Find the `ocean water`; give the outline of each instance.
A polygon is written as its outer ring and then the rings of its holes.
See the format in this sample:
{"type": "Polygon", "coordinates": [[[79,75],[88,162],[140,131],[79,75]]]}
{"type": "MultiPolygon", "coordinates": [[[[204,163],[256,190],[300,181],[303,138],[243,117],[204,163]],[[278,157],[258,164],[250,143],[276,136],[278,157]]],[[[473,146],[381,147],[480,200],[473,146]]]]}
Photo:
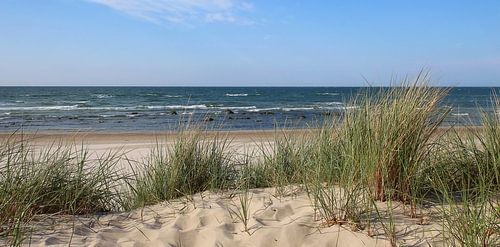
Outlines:
{"type": "MultiPolygon", "coordinates": [[[[272,129],[277,125],[282,127],[301,128],[313,125],[328,115],[341,115],[343,111],[356,107],[348,104],[351,98],[369,89],[360,87],[241,87],[0,87],[0,131],[26,130],[31,131],[98,131],[125,132],[162,131],[175,129],[179,125],[190,121],[199,122],[204,125],[232,130],[272,129]]],[[[479,107],[487,111],[492,111],[491,100],[493,93],[500,93],[500,88],[458,87],[452,89],[443,102],[443,107],[452,107],[452,111],[445,123],[450,124],[478,124],[479,107]]],[[[378,88],[371,88],[372,92],[378,88]]]]}

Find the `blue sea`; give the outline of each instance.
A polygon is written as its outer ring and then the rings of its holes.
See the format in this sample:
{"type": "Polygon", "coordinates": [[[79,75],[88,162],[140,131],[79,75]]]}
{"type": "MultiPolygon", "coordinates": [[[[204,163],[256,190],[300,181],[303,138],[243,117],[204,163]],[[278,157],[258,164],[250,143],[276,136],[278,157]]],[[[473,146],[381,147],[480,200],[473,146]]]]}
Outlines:
{"type": "MultiPolygon", "coordinates": [[[[355,107],[347,103],[353,98],[367,90],[376,91],[378,88],[348,87],[0,87],[0,131],[5,132],[20,130],[29,131],[95,131],[118,132],[142,132],[171,130],[187,122],[198,122],[205,125],[231,130],[246,130],[271,129],[277,127],[301,128],[314,125],[330,115],[341,115],[343,111],[355,107]]],[[[456,87],[451,89],[441,106],[453,109],[445,124],[478,124],[479,108],[492,112],[491,95],[500,93],[500,88],[456,87]]]]}

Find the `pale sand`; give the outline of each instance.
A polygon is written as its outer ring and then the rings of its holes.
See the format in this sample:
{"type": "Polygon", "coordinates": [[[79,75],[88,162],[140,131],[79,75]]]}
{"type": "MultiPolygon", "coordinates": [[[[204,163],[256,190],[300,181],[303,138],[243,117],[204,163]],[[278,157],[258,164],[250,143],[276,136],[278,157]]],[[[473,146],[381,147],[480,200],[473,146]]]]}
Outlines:
{"type": "MultiPolygon", "coordinates": [[[[250,201],[248,232],[236,214],[239,210],[239,199],[238,192],[228,192],[217,194],[209,192],[199,193],[190,198],[182,198],[136,210],[131,212],[89,216],[37,216],[34,225],[35,229],[28,243],[34,246],[66,246],[70,243],[75,246],[390,246],[379,223],[369,229],[355,230],[350,224],[327,226],[314,209],[306,193],[297,190],[284,197],[277,196],[274,189],[252,189],[249,195],[250,201]]],[[[43,147],[55,141],[82,144],[95,154],[116,150],[126,151],[128,157],[138,160],[147,155],[158,140],[167,142],[175,139],[173,134],[160,133],[156,134],[126,133],[113,134],[93,133],[44,133],[34,136],[27,135],[36,145],[43,147]]],[[[411,219],[404,214],[400,205],[396,209],[396,219],[399,242],[406,245],[425,246],[434,246],[439,227],[437,224],[423,225],[418,224],[423,219],[411,219]]],[[[233,140],[233,147],[244,150],[263,142],[272,141],[272,131],[258,131],[256,132],[229,132],[230,136],[233,140]]],[[[0,134],[0,140],[10,135],[0,134]]],[[[426,217],[433,210],[427,210],[426,217]]]]}
{"type": "MultiPolygon", "coordinates": [[[[249,213],[248,231],[246,231],[243,223],[236,215],[239,209],[239,195],[230,193],[218,194],[207,192],[197,194],[190,198],[183,198],[128,212],[89,217],[53,216],[42,218],[36,225],[48,227],[34,232],[30,243],[35,246],[66,246],[70,243],[75,246],[353,246],[391,246],[384,236],[381,225],[372,226],[372,231],[376,236],[369,237],[366,230],[355,231],[347,224],[342,226],[336,225],[327,227],[315,212],[306,194],[302,192],[283,197],[275,196],[274,189],[253,189],[249,194],[250,208],[249,213]]],[[[418,225],[419,219],[410,219],[402,214],[397,216],[398,234],[399,241],[408,246],[434,246],[431,239],[438,234],[436,225],[418,225]]]]}
{"type": "MultiPolygon", "coordinates": [[[[8,138],[24,139],[28,140],[34,146],[41,149],[61,143],[65,145],[71,145],[77,148],[83,147],[90,152],[91,157],[98,157],[110,152],[124,153],[129,160],[139,161],[147,157],[151,150],[158,144],[170,144],[174,142],[176,138],[176,132],[140,133],[109,133],[100,132],[96,133],[90,132],[51,132],[14,134],[0,132],[0,142],[8,138]]],[[[236,131],[218,132],[219,135],[226,136],[230,140],[232,149],[240,154],[248,154],[252,152],[258,152],[258,145],[263,144],[267,146],[271,143],[273,139],[274,131],[259,130],[261,131],[236,131]]],[[[286,132],[301,133],[304,131],[288,131],[286,132]]],[[[216,132],[208,132],[209,135],[216,132]]]]}

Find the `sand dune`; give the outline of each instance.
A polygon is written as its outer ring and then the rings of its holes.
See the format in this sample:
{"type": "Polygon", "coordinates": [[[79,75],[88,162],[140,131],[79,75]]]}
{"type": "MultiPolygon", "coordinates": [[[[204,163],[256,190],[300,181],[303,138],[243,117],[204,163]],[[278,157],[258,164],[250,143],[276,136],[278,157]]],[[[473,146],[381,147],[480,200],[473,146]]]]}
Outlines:
{"type": "MultiPolygon", "coordinates": [[[[182,198],[125,213],[110,214],[99,216],[41,216],[35,223],[35,231],[26,245],[39,246],[117,246],[354,246],[391,246],[380,225],[372,225],[371,238],[368,234],[368,229],[357,230],[348,224],[327,226],[315,211],[305,192],[292,193],[288,196],[280,197],[275,194],[276,190],[272,188],[251,190],[248,194],[249,212],[247,232],[243,222],[237,215],[241,210],[239,199],[244,194],[227,192],[223,193],[203,192],[188,198],[182,198]]],[[[398,242],[408,246],[439,246],[439,224],[420,224],[422,219],[411,219],[400,212],[395,214],[398,233],[398,242]]]]}
{"type": "Polygon", "coordinates": [[[185,198],[163,203],[127,213],[111,214],[98,217],[86,217],[52,216],[41,219],[37,226],[52,226],[51,230],[36,231],[32,237],[31,244],[37,246],[64,246],[71,245],[94,246],[389,246],[389,242],[383,239],[370,237],[363,232],[355,232],[347,227],[337,226],[325,227],[316,215],[306,194],[302,193],[281,198],[273,196],[273,189],[256,189],[249,192],[250,212],[247,232],[243,223],[236,215],[239,209],[239,195],[230,193],[218,194],[208,192],[197,194],[190,199],[185,198]]]}
{"type": "MultiPolygon", "coordinates": [[[[196,194],[188,198],[182,198],[127,212],[85,216],[57,215],[37,215],[33,223],[33,230],[25,241],[25,245],[38,246],[121,246],[391,246],[379,222],[369,228],[357,229],[348,224],[328,226],[314,208],[306,193],[299,189],[291,189],[287,196],[279,196],[274,188],[249,190],[248,199],[249,204],[247,229],[238,214],[241,210],[240,202],[241,192],[227,191],[223,193],[205,192],[196,194]]],[[[58,138],[66,142],[75,143],[82,142],[93,154],[116,150],[126,151],[129,158],[138,159],[147,155],[155,144],[158,135],[138,134],[123,134],[71,135],[42,136],[37,143],[41,146],[58,138]]],[[[440,225],[435,224],[421,224],[422,218],[412,219],[405,215],[403,206],[397,204],[394,211],[398,232],[398,242],[414,246],[438,246],[440,225]]],[[[233,133],[233,147],[244,149],[270,139],[273,133],[263,132],[258,135],[254,133],[233,133]]],[[[431,209],[422,214],[427,216],[433,213],[431,209]]],[[[386,205],[382,203],[378,206],[382,208],[386,205]]]]}

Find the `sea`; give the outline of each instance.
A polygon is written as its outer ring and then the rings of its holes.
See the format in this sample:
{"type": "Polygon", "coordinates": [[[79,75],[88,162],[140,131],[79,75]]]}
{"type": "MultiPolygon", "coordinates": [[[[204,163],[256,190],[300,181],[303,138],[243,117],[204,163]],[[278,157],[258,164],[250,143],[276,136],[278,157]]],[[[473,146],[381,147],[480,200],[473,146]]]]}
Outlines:
{"type": "MultiPolygon", "coordinates": [[[[384,88],[348,87],[0,87],[0,132],[27,131],[74,131],[119,132],[150,132],[174,130],[181,125],[191,124],[227,130],[255,130],[281,128],[298,128],[313,127],[332,116],[342,116],[343,112],[357,108],[351,103],[352,99],[369,91],[373,92],[384,88]]],[[[479,125],[480,111],[493,112],[492,95],[500,93],[500,87],[453,87],[440,105],[453,109],[444,123],[448,125],[479,125]]]]}

